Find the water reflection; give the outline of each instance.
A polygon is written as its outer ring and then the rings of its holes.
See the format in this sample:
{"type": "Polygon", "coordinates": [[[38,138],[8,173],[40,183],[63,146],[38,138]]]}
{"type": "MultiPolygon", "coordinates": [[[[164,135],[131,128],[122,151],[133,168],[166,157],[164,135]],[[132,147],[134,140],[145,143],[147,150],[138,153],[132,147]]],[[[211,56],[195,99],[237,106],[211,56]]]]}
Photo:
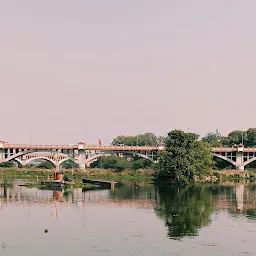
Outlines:
{"type": "Polygon", "coordinates": [[[185,188],[167,187],[158,188],[156,214],[163,219],[168,230],[168,236],[173,239],[181,238],[187,236],[197,236],[201,228],[210,224],[213,212],[223,211],[227,212],[232,216],[243,215],[250,219],[256,219],[256,184],[245,182],[228,182],[218,185],[198,185],[185,188]]]}
{"type": "Polygon", "coordinates": [[[159,188],[158,191],[159,198],[158,199],[156,210],[157,215],[164,219],[166,225],[168,229],[168,236],[171,238],[178,238],[186,236],[193,236],[198,235],[198,231],[200,228],[209,224],[211,220],[211,214],[213,210],[213,199],[210,187],[196,187],[194,186],[181,189],[176,187],[167,187],[159,188]]]}
{"type": "Polygon", "coordinates": [[[173,239],[177,239],[189,236],[198,236],[203,227],[211,225],[213,213],[224,212],[234,217],[239,216],[245,216],[251,220],[256,219],[256,184],[245,182],[227,182],[220,184],[210,184],[191,186],[186,188],[168,187],[157,187],[145,181],[135,181],[123,182],[117,186],[112,190],[84,190],[80,188],[72,189],[54,189],[56,190],[33,188],[27,188],[23,186],[18,186],[27,183],[23,180],[0,180],[0,208],[4,208],[10,205],[22,206],[26,205],[31,206],[50,206],[52,211],[52,219],[56,222],[63,207],[71,206],[81,210],[87,207],[101,207],[132,208],[150,210],[158,216],[164,223],[167,229],[167,236],[173,239]]]}

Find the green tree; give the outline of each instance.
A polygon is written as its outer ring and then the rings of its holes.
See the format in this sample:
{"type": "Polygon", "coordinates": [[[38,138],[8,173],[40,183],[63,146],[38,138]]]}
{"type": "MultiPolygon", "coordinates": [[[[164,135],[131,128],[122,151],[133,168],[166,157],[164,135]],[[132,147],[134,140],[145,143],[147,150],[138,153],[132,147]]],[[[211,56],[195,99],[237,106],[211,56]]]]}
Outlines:
{"type": "Polygon", "coordinates": [[[103,157],[98,160],[90,165],[92,166],[90,167],[94,168],[99,167],[97,168],[109,169],[113,169],[120,172],[121,171],[128,169],[130,169],[131,164],[127,159],[118,157],[116,156],[106,156],[108,157],[103,157]]]}
{"type": "Polygon", "coordinates": [[[229,147],[230,146],[230,142],[228,137],[226,136],[222,136],[222,145],[225,147],[229,147]]]}
{"type": "Polygon", "coordinates": [[[123,144],[129,146],[136,146],[136,137],[134,136],[129,136],[119,135],[121,136],[116,136],[118,137],[114,138],[111,144],[114,146],[121,145],[123,144]]]}
{"type": "Polygon", "coordinates": [[[231,132],[230,132],[226,138],[225,137],[225,141],[223,138],[224,145],[227,146],[232,147],[230,146],[238,145],[242,143],[243,140],[244,144],[247,142],[247,133],[240,130],[235,130],[231,132]]]}
{"type": "Polygon", "coordinates": [[[144,168],[144,160],[143,159],[139,159],[134,161],[133,160],[131,168],[134,170],[136,170],[144,168]]]}
{"type": "Polygon", "coordinates": [[[255,147],[256,145],[256,128],[250,128],[246,131],[245,135],[246,133],[245,140],[245,146],[250,147],[255,147]]]}
{"type": "Polygon", "coordinates": [[[37,168],[46,169],[50,169],[55,168],[55,166],[52,162],[45,160],[47,161],[42,161],[41,163],[37,165],[37,168]]]}
{"type": "Polygon", "coordinates": [[[62,168],[67,169],[77,168],[80,166],[78,164],[71,160],[66,160],[68,161],[64,161],[61,165],[62,168]]]}
{"type": "Polygon", "coordinates": [[[145,133],[143,134],[139,134],[138,137],[138,145],[143,146],[156,146],[158,144],[156,135],[152,133],[145,133]]]}
{"type": "Polygon", "coordinates": [[[155,173],[155,177],[157,181],[164,182],[169,182],[182,183],[182,184],[191,182],[195,175],[200,176],[208,174],[209,171],[213,164],[211,149],[208,143],[198,141],[199,135],[192,133],[186,133],[180,130],[174,130],[169,133],[166,142],[166,150],[159,153],[159,161],[157,165],[157,169],[155,173]]]}
{"type": "Polygon", "coordinates": [[[157,137],[154,133],[142,133],[144,134],[139,134],[136,136],[127,136],[121,135],[114,138],[111,144],[114,145],[121,145],[123,144],[129,146],[137,146],[135,145],[142,146],[157,146],[160,142],[164,142],[165,137],[159,136],[161,137],[157,137]]]}
{"type": "Polygon", "coordinates": [[[207,135],[201,139],[203,140],[201,141],[209,143],[211,146],[216,147],[221,147],[222,145],[222,137],[217,128],[216,132],[213,132],[207,133],[207,135]]]}
{"type": "Polygon", "coordinates": [[[165,142],[167,138],[168,137],[160,136],[158,137],[157,138],[157,143],[158,145],[162,143],[166,143],[165,142]]]}
{"type": "Polygon", "coordinates": [[[149,168],[152,164],[151,162],[145,159],[139,158],[141,159],[135,159],[135,160],[131,162],[131,169],[136,170],[141,169],[145,169],[149,168]]]}

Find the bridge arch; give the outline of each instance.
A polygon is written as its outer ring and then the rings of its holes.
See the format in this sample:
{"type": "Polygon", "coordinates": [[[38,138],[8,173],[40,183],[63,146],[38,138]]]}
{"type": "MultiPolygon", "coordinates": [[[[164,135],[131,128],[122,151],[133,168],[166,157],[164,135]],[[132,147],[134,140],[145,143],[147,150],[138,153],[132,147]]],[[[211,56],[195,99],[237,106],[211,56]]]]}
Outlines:
{"type": "MultiPolygon", "coordinates": [[[[3,162],[8,162],[14,160],[19,161],[22,165],[22,162],[18,157],[25,155],[27,155],[33,153],[56,153],[57,155],[57,151],[53,150],[24,150],[26,151],[22,151],[16,154],[14,154],[10,156],[9,157],[4,159],[3,162]]],[[[72,159],[68,157],[67,156],[67,155],[63,153],[58,153],[59,156],[63,156],[67,157],[61,160],[72,159]]],[[[50,158],[44,158],[44,157],[40,155],[33,158],[36,159],[43,159],[47,160],[50,158]]],[[[29,159],[26,161],[27,162],[29,159]]]]}
{"type": "Polygon", "coordinates": [[[115,153],[127,153],[132,155],[136,155],[149,161],[153,163],[154,163],[158,162],[156,161],[150,157],[146,155],[139,153],[135,152],[119,151],[114,151],[110,153],[109,152],[107,153],[102,153],[94,155],[90,157],[85,160],[85,163],[88,167],[88,164],[93,162],[95,160],[99,160],[97,159],[103,157],[107,156],[111,156],[115,153]]]}
{"type": "Polygon", "coordinates": [[[243,165],[245,166],[255,161],[256,159],[256,157],[254,157],[250,159],[246,161],[245,161],[243,165]]]}
{"type": "Polygon", "coordinates": [[[218,158],[228,162],[232,164],[233,166],[237,166],[236,162],[222,155],[214,153],[212,153],[212,155],[218,158]]]}
{"type": "Polygon", "coordinates": [[[34,160],[39,159],[43,159],[49,162],[51,162],[56,168],[56,162],[53,160],[49,158],[41,156],[37,156],[39,157],[34,157],[27,160],[26,159],[26,164],[28,164],[34,160]]]}
{"type": "Polygon", "coordinates": [[[104,156],[107,156],[107,154],[97,154],[93,156],[86,159],[85,162],[86,166],[87,166],[93,162],[98,160],[98,158],[100,158],[104,156]]]}
{"type": "Polygon", "coordinates": [[[153,163],[154,163],[158,162],[153,159],[153,158],[146,156],[148,155],[144,155],[139,153],[136,153],[134,154],[149,161],[153,163]]]}
{"type": "Polygon", "coordinates": [[[80,164],[77,162],[78,161],[73,158],[66,157],[68,158],[62,159],[63,160],[59,161],[59,165],[60,165],[66,161],[70,160],[77,164],[80,164]]]}
{"type": "Polygon", "coordinates": [[[16,158],[11,161],[15,161],[18,165],[19,168],[23,167],[23,163],[22,162],[19,158],[16,158]]]}
{"type": "Polygon", "coordinates": [[[16,159],[20,156],[21,156],[35,152],[38,152],[34,150],[25,150],[27,151],[22,151],[16,154],[12,155],[7,158],[5,158],[3,162],[8,162],[16,159]]]}

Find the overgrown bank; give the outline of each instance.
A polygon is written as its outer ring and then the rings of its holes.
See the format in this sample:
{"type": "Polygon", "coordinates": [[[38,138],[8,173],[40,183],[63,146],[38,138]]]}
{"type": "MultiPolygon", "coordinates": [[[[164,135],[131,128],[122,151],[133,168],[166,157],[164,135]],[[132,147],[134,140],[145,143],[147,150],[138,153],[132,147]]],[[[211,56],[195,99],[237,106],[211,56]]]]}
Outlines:
{"type": "MultiPolygon", "coordinates": [[[[123,179],[152,179],[154,170],[137,170],[135,171],[131,170],[118,172],[114,170],[109,169],[105,169],[93,168],[94,169],[87,168],[89,169],[81,170],[77,169],[73,170],[68,169],[64,169],[60,170],[63,172],[65,178],[76,181],[81,181],[82,177],[101,178],[110,178],[114,180],[123,179]]],[[[52,176],[53,172],[53,169],[25,168],[0,168],[0,177],[7,178],[18,178],[37,179],[41,180],[42,179],[46,179],[52,176]]]]}

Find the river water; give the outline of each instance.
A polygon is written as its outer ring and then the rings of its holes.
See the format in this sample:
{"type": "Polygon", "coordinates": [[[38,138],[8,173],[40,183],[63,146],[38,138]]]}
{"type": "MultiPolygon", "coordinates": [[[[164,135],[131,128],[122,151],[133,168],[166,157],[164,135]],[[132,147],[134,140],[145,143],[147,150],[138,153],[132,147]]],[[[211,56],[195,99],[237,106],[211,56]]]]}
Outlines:
{"type": "Polygon", "coordinates": [[[84,191],[80,189],[71,189],[55,191],[18,186],[28,181],[22,180],[6,180],[2,179],[0,187],[0,255],[22,255],[26,256],[55,255],[151,255],[195,255],[199,256],[204,255],[256,255],[255,243],[256,227],[256,185],[252,183],[235,183],[229,182],[217,185],[203,185],[191,187],[185,189],[165,188],[158,188],[147,182],[124,182],[116,186],[114,190],[104,190],[84,191]]]}

